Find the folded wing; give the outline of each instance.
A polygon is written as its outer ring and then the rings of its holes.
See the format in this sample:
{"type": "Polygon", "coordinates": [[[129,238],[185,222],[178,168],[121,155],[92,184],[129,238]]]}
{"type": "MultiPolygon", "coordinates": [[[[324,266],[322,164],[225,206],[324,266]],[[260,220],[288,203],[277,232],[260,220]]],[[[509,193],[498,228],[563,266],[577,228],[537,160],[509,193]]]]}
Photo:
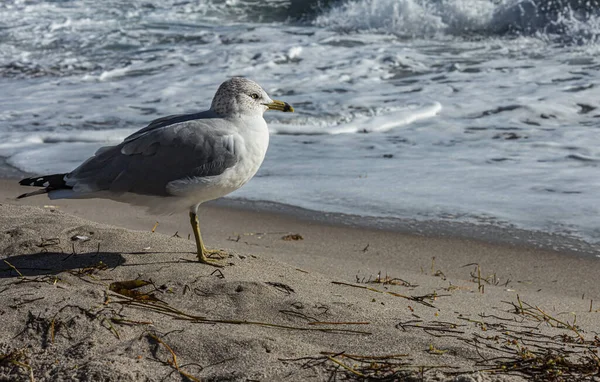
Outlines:
{"type": "Polygon", "coordinates": [[[104,147],[99,150],[94,157],[90,158],[66,177],[66,184],[72,187],[76,193],[91,193],[101,191],[109,191],[113,193],[123,193],[128,192],[145,195],[169,196],[167,185],[173,181],[189,178],[217,176],[237,163],[236,142],[241,138],[234,133],[221,127],[222,123],[217,119],[195,119],[180,122],[170,125],[151,125],[127,138],[124,142],[116,146],[104,147]]]}

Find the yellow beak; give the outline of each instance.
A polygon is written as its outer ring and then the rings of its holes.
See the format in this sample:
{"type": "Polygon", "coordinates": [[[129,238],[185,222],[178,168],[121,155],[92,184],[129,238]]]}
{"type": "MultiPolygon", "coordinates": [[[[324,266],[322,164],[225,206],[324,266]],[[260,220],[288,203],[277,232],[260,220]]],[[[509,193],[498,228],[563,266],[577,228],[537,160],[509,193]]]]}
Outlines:
{"type": "Polygon", "coordinates": [[[268,108],[270,110],[278,110],[284,112],[294,112],[294,108],[292,106],[285,102],[277,100],[273,100],[273,102],[266,104],[265,104],[268,108]]]}

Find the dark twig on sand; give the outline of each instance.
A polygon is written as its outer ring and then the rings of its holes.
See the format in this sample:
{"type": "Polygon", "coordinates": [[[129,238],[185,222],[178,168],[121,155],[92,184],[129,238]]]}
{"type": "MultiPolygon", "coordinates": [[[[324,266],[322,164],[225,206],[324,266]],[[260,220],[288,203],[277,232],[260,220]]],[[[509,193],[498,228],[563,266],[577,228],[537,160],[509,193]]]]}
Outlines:
{"type": "Polygon", "coordinates": [[[330,374],[330,380],[336,380],[339,375],[345,380],[358,381],[395,381],[407,379],[410,377],[420,377],[426,370],[436,369],[455,370],[457,367],[446,365],[416,365],[412,364],[408,354],[368,355],[350,354],[343,352],[334,353],[332,352],[320,352],[321,356],[303,357],[292,359],[278,359],[284,363],[295,362],[304,362],[301,366],[303,369],[314,368],[321,368],[327,370],[330,374]]]}
{"type": "Polygon", "coordinates": [[[178,363],[176,355],[172,348],[161,339],[157,336],[151,333],[147,333],[148,336],[157,342],[165,347],[171,354],[172,360],[167,359],[166,363],[170,365],[180,373],[184,377],[192,381],[196,382],[200,382],[200,379],[194,377],[181,369],[178,363]]]}
{"type": "Polygon", "coordinates": [[[266,284],[271,286],[287,294],[295,293],[294,289],[286,284],[278,282],[265,282],[266,284]]]}
{"type": "Polygon", "coordinates": [[[216,324],[249,325],[301,331],[315,331],[332,333],[370,335],[370,332],[361,331],[349,329],[329,328],[299,327],[264,322],[247,320],[225,319],[212,319],[205,317],[192,315],[171,307],[164,303],[159,301],[141,301],[118,294],[119,300],[111,300],[108,302],[122,305],[128,307],[140,309],[162,314],[177,320],[185,320],[193,323],[216,324]]]}
{"type": "Polygon", "coordinates": [[[4,262],[5,263],[18,274],[19,278],[24,279],[25,277],[23,275],[16,267],[6,260],[3,260],[4,262]]]}
{"type": "MultiPolygon", "coordinates": [[[[14,350],[8,353],[4,354],[0,354],[0,366],[8,366],[12,365],[27,371],[30,382],[35,382],[33,371],[33,369],[26,361],[27,358],[25,349],[21,349],[19,350],[14,350]]],[[[12,371],[7,374],[12,374],[12,371]]]]}
{"type": "Polygon", "coordinates": [[[343,282],[331,281],[332,284],[347,286],[363,289],[375,292],[380,293],[388,294],[393,296],[407,299],[421,304],[435,309],[435,306],[427,301],[433,301],[439,297],[443,297],[448,295],[439,295],[435,292],[433,293],[420,296],[409,296],[389,291],[383,291],[370,287],[361,285],[357,285],[343,282]]]}

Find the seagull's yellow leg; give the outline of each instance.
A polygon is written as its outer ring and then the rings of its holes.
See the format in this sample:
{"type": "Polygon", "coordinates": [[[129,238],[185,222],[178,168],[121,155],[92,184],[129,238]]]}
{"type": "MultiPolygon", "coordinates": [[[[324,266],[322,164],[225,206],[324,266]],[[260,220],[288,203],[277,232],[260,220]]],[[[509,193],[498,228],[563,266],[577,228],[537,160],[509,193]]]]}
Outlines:
{"type": "Polygon", "coordinates": [[[218,257],[222,259],[228,256],[225,251],[217,250],[210,250],[205,247],[202,240],[200,230],[198,217],[196,213],[190,212],[189,214],[191,223],[195,238],[197,247],[197,254],[199,262],[207,264],[218,267],[223,267],[224,265],[209,258],[211,256],[217,255],[218,257]]]}

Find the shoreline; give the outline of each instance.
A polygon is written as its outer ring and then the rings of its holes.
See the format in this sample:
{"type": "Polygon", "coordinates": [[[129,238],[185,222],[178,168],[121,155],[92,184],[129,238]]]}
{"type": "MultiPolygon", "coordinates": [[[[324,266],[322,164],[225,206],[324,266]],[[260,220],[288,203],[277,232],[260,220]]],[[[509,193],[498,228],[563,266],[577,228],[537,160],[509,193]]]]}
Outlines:
{"type": "Polygon", "coordinates": [[[519,246],[592,258],[600,258],[600,244],[589,242],[577,236],[560,233],[556,233],[518,228],[514,226],[505,226],[492,224],[445,220],[421,220],[417,219],[355,215],[335,212],[323,212],[275,202],[226,197],[212,201],[206,204],[212,206],[237,210],[254,211],[278,214],[306,222],[357,229],[364,229],[419,236],[431,238],[442,238],[446,237],[477,241],[484,243],[519,246]]]}
{"type": "MultiPolygon", "coordinates": [[[[585,258],[600,259],[600,243],[592,243],[580,237],[566,234],[524,229],[512,226],[445,220],[424,220],[405,218],[365,216],[312,210],[301,207],[269,201],[253,200],[231,197],[226,197],[204,203],[201,209],[209,207],[277,215],[290,219],[296,219],[303,222],[356,229],[361,229],[435,238],[453,238],[470,240],[497,245],[507,245],[560,253],[570,256],[581,256],[585,258]]],[[[17,195],[28,188],[18,186],[16,181],[22,178],[13,172],[12,176],[0,176],[0,189],[14,189],[17,195]]],[[[23,177],[31,175],[23,173],[23,177]]]]}
{"type": "MultiPolygon", "coordinates": [[[[532,280],[536,280],[535,289],[548,289],[555,293],[566,293],[573,296],[596,295],[600,300],[600,286],[591,282],[600,270],[600,258],[571,251],[543,248],[537,248],[528,243],[474,239],[455,235],[427,235],[437,228],[429,225],[430,232],[391,230],[357,225],[352,219],[340,221],[347,216],[337,215],[332,219],[331,214],[315,215],[310,211],[294,208],[293,214],[278,204],[273,210],[255,209],[256,204],[243,202],[231,205],[229,200],[207,203],[200,208],[200,225],[206,245],[238,251],[258,251],[262,254],[305,270],[329,273],[343,277],[375,277],[379,272],[391,274],[404,271],[421,273],[433,266],[438,267],[447,276],[469,279],[469,273],[465,265],[478,263],[487,272],[495,274],[501,282],[509,281],[520,283],[520,287],[527,289],[532,280]],[[304,239],[290,244],[281,240],[282,236],[289,233],[302,235],[304,239]],[[332,245],[336,247],[335,261],[344,261],[343,267],[324,254],[332,245]],[[584,291],[580,281],[586,281],[584,291]]],[[[102,199],[76,200],[50,200],[44,195],[18,200],[14,198],[25,189],[12,180],[0,179],[0,203],[36,206],[54,209],[96,222],[132,230],[151,231],[157,222],[156,232],[172,236],[190,237],[191,231],[187,217],[180,214],[158,216],[147,214],[144,208],[102,199]]]]}

